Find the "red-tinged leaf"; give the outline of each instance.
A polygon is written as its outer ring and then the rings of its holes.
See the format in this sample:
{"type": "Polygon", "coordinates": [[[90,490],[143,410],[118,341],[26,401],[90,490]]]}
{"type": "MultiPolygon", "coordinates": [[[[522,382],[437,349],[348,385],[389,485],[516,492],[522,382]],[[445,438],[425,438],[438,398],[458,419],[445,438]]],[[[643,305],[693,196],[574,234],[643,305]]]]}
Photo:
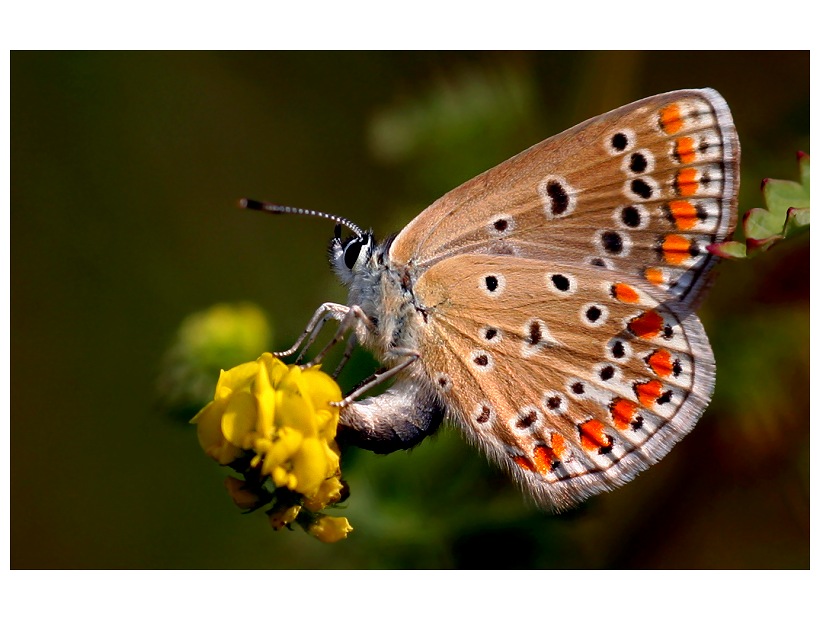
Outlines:
{"type": "Polygon", "coordinates": [[[800,175],[801,183],[805,188],[807,192],[810,192],[810,158],[808,154],[801,151],[797,154],[799,169],[800,167],[800,175]]]}
{"type": "Polygon", "coordinates": [[[746,258],[747,254],[747,250],[745,244],[735,241],[727,241],[721,243],[711,244],[707,246],[707,250],[711,253],[722,258],[733,259],[739,259],[746,258]]]}
{"type": "Polygon", "coordinates": [[[786,225],[785,226],[784,233],[787,238],[801,232],[810,225],[810,209],[807,208],[803,209],[790,208],[787,213],[786,225]]]}
{"type": "Polygon", "coordinates": [[[746,239],[747,254],[751,254],[754,252],[760,252],[767,251],[774,244],[784,239],[783,235],[774,235],[767,238],[759,239],[746,239]]]}

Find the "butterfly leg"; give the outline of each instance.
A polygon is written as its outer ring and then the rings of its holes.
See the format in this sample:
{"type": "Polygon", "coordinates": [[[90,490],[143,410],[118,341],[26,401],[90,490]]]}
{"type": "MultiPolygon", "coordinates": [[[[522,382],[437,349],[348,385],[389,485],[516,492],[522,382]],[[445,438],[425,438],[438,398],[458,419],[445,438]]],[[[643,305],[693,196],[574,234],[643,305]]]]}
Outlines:
{"type": "Polygon", "coordinates": [[[377,372],[364,381],[341,401],[333,404],[341,408],[349,406],[355,399],[376,386],[388,380],[404,370],[417,360],[420,356],[418,352],[407,349],[394,349],[393,353],[404,358],[401,362],[394,366],[377,372]]]}
{"type": "Polygon", "coordinates": [[[349,337],[342,359],[331,376],[335,379],[338,377],[344,367],[351,358],[353,349],[358,342],[358,339],[354,331],[349,337]]]}
{"type": "MultiPolygon", "coordinates": [[[[357,329],[361,324],[366,329],[370,331],[375,331],[375,326],[369,318],[359,306],[354,305],[348,308],[344,316],[341,318],[339,326],[333,337],[327,344],[311,361],[304,365],[305,369],[320,363],[331,349],[339,343],[344,338],[347,333],[351,332],[355,335],[357,329]]],[[[347,359],[343,359],[342,364],[346,363],[347,359]]],[[[329,318],[339,318],[334,315],[329,318]]]]}
{"type": "Polygon", "coordinates": [[[367,329],[372,328],[372,323],[358,306],[350,307],[334,304],[335,307],[332,312],[328,312],[314,327],[294,363],[299,364],[329,319],[338,320],[340,324],[331,340],[314,359],[303,365],[308,368],[321,362],[329,351],[349,332],[355,333],[355,329],[359,322],[363,323],[367,329]]]}
{"type": "MultiPolygon", "coordinates": [[[[302,334],[290,348],[286,350],[272,353],[273,356],[279,358],[290,356],[298,350],[302,343],[306,341],[305,348],[309,347],[316,338],[321,329],[329,319],[334,319],[341,322],[348,313],[350,309],[344,305],[331,302],[328,302],[321,305],[315,312],[302,334]]],[[[300,356],[304,353],[304,349],[300,356]]]]}

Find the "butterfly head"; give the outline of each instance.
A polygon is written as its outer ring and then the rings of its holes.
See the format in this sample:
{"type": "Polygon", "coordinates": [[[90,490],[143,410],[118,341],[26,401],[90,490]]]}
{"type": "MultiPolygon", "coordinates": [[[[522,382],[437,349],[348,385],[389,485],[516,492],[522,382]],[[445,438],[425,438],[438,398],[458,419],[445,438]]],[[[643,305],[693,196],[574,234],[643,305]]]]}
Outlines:
{"type": "Polygon", "coordinates": [[[368,268],[368,263],[372,259],[375,247],[375,241],[372,232],[360,232],[345,240],[341,239],[341,224],[337,223],[334,237],[331,241],[329,249],[329,255],[331,266],[343,284],[350,287],[357,274],[368,268]]]}

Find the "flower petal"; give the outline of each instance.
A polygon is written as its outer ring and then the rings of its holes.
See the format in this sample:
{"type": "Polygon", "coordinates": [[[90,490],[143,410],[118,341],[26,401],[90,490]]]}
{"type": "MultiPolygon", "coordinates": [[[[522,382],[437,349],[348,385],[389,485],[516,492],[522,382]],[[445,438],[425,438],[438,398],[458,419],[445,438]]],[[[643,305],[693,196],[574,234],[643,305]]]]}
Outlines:
{"type": "Polygon", "coordinates": [[[301,374],[304,381],[304,390],[309,396],[315,409],[319,410],[336,411],[338,414],[338,408],[329,406],[331,402],[337,402],[342,400],[342,396],[341,391],[338,385],[330,376],[323,372],[316,366],[308,369],[301,374]]]}
{"type": "Polygon", "coordinates": [[[222,465],[226,465],[234,460],[241,454],[242,450],[231,444],[225,439],[221,425],[226,403],[222,401],[212,401],[198,413],[192,421],[197,424],[197,436],[201,447],[206,454],[222,465]]]}
{"type": "Polygon", "coordinates": [[[287,374],[283,377],[276,390],[276,427],[290,427],[298,430],[306,437],[316,437],[318,429],[313,406],[311,400],[305,396],[306,392],[301,370],[298,366],[290,367],[287,374]]]}
{"type": "Polygon", "coordinates": [[[243,451],[242,449],[226,441],[224,441],[219,445],[212,446],[206,450],[206,454],[215,460],[221,465],[227,465],[231,463],[242,455],[243,451]]]}
{"type": "Polygon", "coordinates": [[[274,468],[281,466],[289,460],[300,448],[303,438],[302,434],[297,430],[290,428],[281,428],[274,440],[258,439],[253,448],[258,452],[264,452],[264,462],[262,470],[263,475],[273,472],[274,468]]]}
{"type": "Polygon", "coordinates": [[[275,388],[277,388],[280,381],[288,373],[288,366],[279,359],[274,357],[271,353],[265,352],[257,360],[260,364],[264,364],[267,369],[271,385],[275,388]]]}
{"type": "Polygon", "coordinates": [[[256,405],[258,413],[256,420],[256,430],[260,437],[272,438],[274,432],[275,394],[271,382],[267,364],[261,362],[258,366],[258,371],[252,387],[252,393],[256,401],[256,405]]]}
{"type": "Polygon", "coordinates": [[[215,393],[215,400],[227,398],[232,392],[243,389],[248,387],[255,376],[257,372],[258,362],[247,362],[231,369],[227,371],[221,370],[215,393]]]}
{"type": "Polygon", "coordinates": [[[212,401],[198,412],[190,422],[197,425],[197,434],[200,445],[204,450],[213,445],[218,444],[224,441],[224,436],[221,430],[221,419],[225,409],[225,402],[212,401]]]}
{"type": "Polygon", "coordinates": [[[242,391],[233,393],[227,402],[221,422],[221,429],[224,436],[229,442],[236,446],[246,448],[250,447],[247,437],[256,427],[257,417],[256,400],[249,392],[242,391]]]}
{"type": "Polygon", "coordinates": [[[292,474],[296,477],[297,483],[294,490],[307,496],[311,496],[317,492],[321,483],[334,470],[330,469],[326,455],[326,444],[315,437],[308,437],[303,440],[300,450],[292,458],[293,467],[292,474]]]}

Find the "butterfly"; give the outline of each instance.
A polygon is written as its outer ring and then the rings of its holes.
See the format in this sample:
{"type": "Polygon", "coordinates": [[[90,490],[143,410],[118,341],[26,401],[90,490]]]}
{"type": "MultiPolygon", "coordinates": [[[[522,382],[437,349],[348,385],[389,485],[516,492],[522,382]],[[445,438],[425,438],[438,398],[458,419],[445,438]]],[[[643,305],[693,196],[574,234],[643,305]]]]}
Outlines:
{"type": "Polygon", "coordinates": [[[340,322],[334,338],[311,363],[317,363],[331,347],[347,338],[345,361],[358,343],[371,350],[385,367],[342,400],[340,438],[380,453],[411,447],[435,431],[445,419],[515,480],[543,508],[560,511],[627,482],[659,460],[694,427],[710,400],[715,382],[715,360],[705,331],[695,312],[717,259],[707,248],[731,236],[736,222],[740,146],[728,104],[714,89],[678,90],[643,99],[589,120],[532,147],[450,191],[418,215],[401,232],[380,242],[348,219],[324,213],[244,199],[243,207],[275,213],[300,213],[335,220],[337,228],[329,249],[331,266],[350,291],[346,305],[328,302],[317,310],[299,341],[284,356],[312,343],[327,320],[340,322]],[[392,379],[392,385],[382,394],[358,399],[374,386],[392,379]],[[342,225],[354,236],[342,240],[342,225]]]}

